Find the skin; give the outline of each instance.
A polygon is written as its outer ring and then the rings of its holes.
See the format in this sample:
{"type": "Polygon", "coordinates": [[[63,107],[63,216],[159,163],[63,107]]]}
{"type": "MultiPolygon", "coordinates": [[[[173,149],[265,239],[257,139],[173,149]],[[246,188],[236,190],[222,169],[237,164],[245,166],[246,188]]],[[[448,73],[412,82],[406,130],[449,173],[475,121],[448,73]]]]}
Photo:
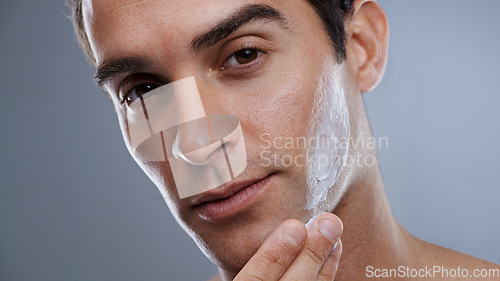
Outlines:
{"type": "MultiPolygon", "coordinates": [[[[256,2],[245,0],[178,1],[170,0],[85,0],[83,6],[85,27],[97,64],[124,57],[142,57],[148,59],[148,67],[140,72],[148,74],[124,73],[101,85],[112,99],[123,132],[127,131],[125,117],[126,104],[119,103],[127,82],[133,84],[150,83],[158,86],[190,76],[195,76],[206,113],[225,113],[239,117],[244,132],[249,167],[240,178],[257,180],[272,174],[268,186],[249,207],[228,218],[215,220],[200,217],[189,198],[179,200],[168,162],[138,163],[158,187],[179,223],[221,271],[213,280],[318,280],[365,280],[366,266],[371,265],[377,268],[395,268],[401,265],[419,268],[429,265],[469,268],[499,268],[496,265],[421,241],[408,234],[393,218],[386,199],[378,165],[368,166],[351,165],[345,167],[335,185],[331,188],[327,202],[321,208],[324,213],[307,230],[304,225],[315,213],[305,210],[307,187],[305,167],[261,166],[260,147],[265,146],[260,136],[266,134],[272,137],[306,137],[314,120],[313,112],[317,82],[326,63],[336,64],[330,42],[315,11],[306,1],[265,0],[257,2],[280,10],[287,20],[286,27],[275,21],[256,21],[244,26],[212,47],[197,53],[189,49],[192,38],[213,26],[230,14],[247,4],[256,2]],[[226,59],[241,48],[251,46],[264,50],[250,67],[229,66],[226,59]],[[329,240],[319,228],[320,221],[330,221],[333,236],[329,240]]],[[[389,30],[385,13],[375,1],[355,0],[355,14],[346,22],[347,40],[347,57],[343,74],[352,138],[370,138],[371,134],[361,95],[372,90],[382,78],[386,63],[389,30]]],[[[352,148],[349,154],[376,157],[375,151],[367,148],[352,148]]],[[[305,154],[303,147],[274,152],[295,156],[305,154]]]]}

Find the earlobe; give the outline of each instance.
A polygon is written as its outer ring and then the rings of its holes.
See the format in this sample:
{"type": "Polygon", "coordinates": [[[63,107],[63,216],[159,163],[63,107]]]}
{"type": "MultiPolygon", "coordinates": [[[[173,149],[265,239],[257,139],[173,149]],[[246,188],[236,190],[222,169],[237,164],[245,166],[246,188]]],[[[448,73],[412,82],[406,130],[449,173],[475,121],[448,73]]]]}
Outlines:
{"type": "Polygon", "coordinates": [[[385,70],[389,37],[389,28],[387,18],[384,11],[375,1],[367,0],[354,0],[354,12],[352,18],[347,22],[346,35],[347,62],[356,79],[359,89],[363,92],[369,92],[375,88],[383,76],[385,70]]]}

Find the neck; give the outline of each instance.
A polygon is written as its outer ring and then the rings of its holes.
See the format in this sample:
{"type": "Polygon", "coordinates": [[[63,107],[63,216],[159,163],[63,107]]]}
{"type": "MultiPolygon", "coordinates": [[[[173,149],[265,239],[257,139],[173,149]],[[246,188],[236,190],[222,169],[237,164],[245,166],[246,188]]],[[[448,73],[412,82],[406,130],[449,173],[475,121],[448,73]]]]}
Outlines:
{"type": "Polygon", "coordinates": [[[399,266],[413,266],[416,262],[414,252],[416,248],[417,240],[403,229],[393,218],[385,193],[378,166],[374,166],[368,169],[364,175],[358,179],[353,181],[348,190],[333,212],[342,219],[344,226],[344,231],[341,238],[343,245],[343,251],[337,275],[335,281],[350,280],[362,280],[369,279],[366,275],[368,266],[373,266],[374,269],[395,268],[399,266]]]}
{"type": "MultiPolygon", "coordinates": [[[[383,183],[378,164],[354,169],[345,175],[348,188],[333,212],[340,217],[344,225],[344,231],[341,237],[343,248],[341,259],[335,281],[354,280],[368,280],[367,273],[367,267],[372,265],[374,269],[392,269],[402,265],[413,267],[418,265],[418,257],[415,253],[420,245],[418,240],[405,231],[392,216],[385,192],[383,183]]],[[[351,136],[355,139],[359,138],[370,139],[372,135],[363,101],[361,95],[349,95],[348,102],[354,104],[351,108],[350,115],[351,120],[357,120],[351,123],[351,136]]],[[[376,150],[365,147],[358,147],[356,151],[365,156],[372,155],[376,160],[376,150]]]]}

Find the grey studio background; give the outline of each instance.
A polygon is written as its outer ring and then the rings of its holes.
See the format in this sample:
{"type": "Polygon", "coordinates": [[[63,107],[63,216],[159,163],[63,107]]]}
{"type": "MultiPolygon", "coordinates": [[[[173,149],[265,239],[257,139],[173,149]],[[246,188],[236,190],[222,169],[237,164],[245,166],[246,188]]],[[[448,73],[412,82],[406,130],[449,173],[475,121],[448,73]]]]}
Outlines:
{"type": "MultiPolygon", "coordinates": [[[[112,105],[94,84],[91,75],[92,69],[79,50],[62,0],[0,0],[0,133],[0,281],[107,280],[204,280],[217,271],[175,222],[156,188],[132,160],[124,146],[112,105]]],[[[380,150],[379,155],[385,185],[394,215],[406,229],[419,238],[495,262],[500,262],[500,221],[499,147],[500,95],[499,89],[500,39],[498,35],[500,1],[430,0],[384,0],[380,3],[386,9],[392,29],[389,60],[385,79],[375,91],[366,95],[367,108],[376,137],[389,137],[389,148],[380,150]]]]}

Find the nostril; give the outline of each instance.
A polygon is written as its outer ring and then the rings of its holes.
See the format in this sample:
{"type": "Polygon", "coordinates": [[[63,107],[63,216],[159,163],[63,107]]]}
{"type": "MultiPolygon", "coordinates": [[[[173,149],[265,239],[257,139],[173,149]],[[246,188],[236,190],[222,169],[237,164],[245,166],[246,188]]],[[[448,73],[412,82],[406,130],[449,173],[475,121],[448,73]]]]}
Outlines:
{"type": "Polygon", "coordinates": [[[203,165],[208,162],[208,158],[212,151],[217,148],[213,140],[209,120],[206,118],[201,118],[188,122],[184,123],[178,126],[174,142],[172,148],[172,154],[177,159],[182,160],[194,165],[203,165]]]}
{"type": "Polygon", "coordinates": [[[186,147],[182,148],[181,142],[181,138],[176,138],[172,148],[172,152],[174,157],[179,160],[182,160],[191,164],[199,166],[208,164],[210,157],[218,148],[222,146],[222,142],[218,141],[206,146],[193,150],[186,147]]]}
{"type": "Polygon", "coordinates": [[[216,114],[184,123],[165,132],[165,148],[180,198],[191,196],[217,187],[232,180],[243,172],[247,165],[247,161],[244,138],[239,120],[234,116],[223,114],[216,114]]]}
{"type": "Polygon", "coordinates": [[[217,151],[231,146],[238,142],[238,135],[235,130],[239,122],[237,118],[224,115],[211,115],[210,117],[202,118],[185,123],[178,126],[174,142],[172,144],[172,153],[175,158],[197,166],[209,164],[211,155],[217,151]]]}

